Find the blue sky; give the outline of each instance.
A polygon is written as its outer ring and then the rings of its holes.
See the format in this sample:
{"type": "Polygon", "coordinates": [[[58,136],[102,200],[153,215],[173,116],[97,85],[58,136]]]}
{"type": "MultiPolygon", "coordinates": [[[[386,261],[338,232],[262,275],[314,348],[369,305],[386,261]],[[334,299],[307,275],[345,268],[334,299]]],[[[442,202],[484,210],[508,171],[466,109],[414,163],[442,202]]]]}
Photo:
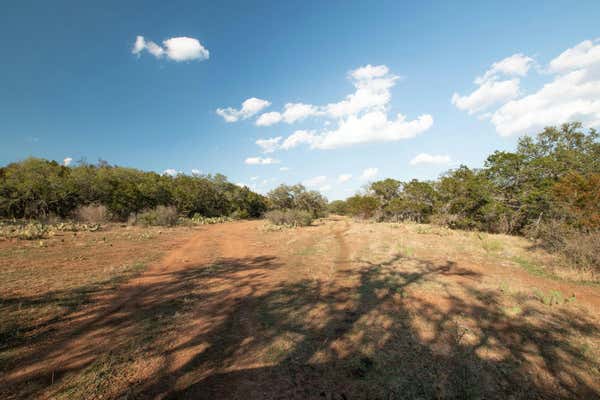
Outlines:
{"type": "Polygon", "coordinates": [[[32,156],[58,160],[87,158],[91,163],[101,158],[114,164],[161,172],[167,170],[225,174],[233,183],[243,183],[264,192],[280,183],[304,182],[332,199],[346,197],[370,180],[387,177],[429,179],[460,163],[478,168],[494,149],[513,149],[518,137],[560,120],[581,119],[589,126],[600,125],[600,42],[600,1],[514,2],[322,2],[101,2],[93,6],[76,1],[38,2],[3,2],[0,22],[0,165],[32,156]],[[277,137],[267,153],[256,141],[277,137]],[[302,141],[287,139],[299,130],[302,141]],[[274,162],[254,165],[260,159],[274,162]],[[252,99],[242,111],[242,102],[252,99]],[[286,103],[292,111],[284,114],[286,103]]]}

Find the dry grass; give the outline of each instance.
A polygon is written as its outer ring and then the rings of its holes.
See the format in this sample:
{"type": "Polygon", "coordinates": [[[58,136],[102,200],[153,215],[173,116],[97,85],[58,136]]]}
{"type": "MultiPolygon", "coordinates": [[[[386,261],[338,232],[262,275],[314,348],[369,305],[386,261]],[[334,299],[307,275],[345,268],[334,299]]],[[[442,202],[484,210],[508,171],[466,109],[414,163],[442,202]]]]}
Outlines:
{"type": "MultiPolygon", "coordinates": [[[[550,273],[559,259],[540,250],[523,238],[447,230],[420,224],[368,224],[337,218],[321,220],[310,227],[265,232],[260,221],[216,225],[201,228],[203,234],[177,254],[178,269],[161,271],[166,281],[143,288],[135,300],[140,306],[120,313],[115,323],[110,351],[100,347],[97,358],[63,374],[52,386],[40,376],[14,397],[21,398],[42,396],[59,399],[108,398],[148,398],[164,394],[171,398],[408,398],[498,398],[595,398],[600,394],[597,376],[600,370],[598,287],[577,284],[550,273]]],[[[125,241],[127,254],[138,254],[158,244],[164,236],[155,230],[119,230],[114,231],[116,243],[125,241]]],[[[0,260],[19,260],[16,249],[0,247],[0,260]]],[[[81,261],[80,265],[89,264],[88,275],[101,268],[96,258],[81,261]]],[[[77,241],[57,244],[79,256],[77,241]]],[[[66,286],[69,274],[63,272],[55,284],[66,286]]],[[[45,258],[61,260],[58,250],[45,258]]],[[[19,280],[31,280],[34,275],[21,275],[19,280]]]]}
{"type": "Polygon", "coordinates": [[[110,217],[108,210],[104,205],[88,205],[86,206],[81,206],[76,209],[74,213],[75,219],[80,222],[91,224],[101,224],[105,223],[109,221],[110,217]]]}
{"type": "Polygon", "coordinates": [[[166,231],[128,227],[124,228],[113,224],[102,231],[57,232],[51,237],[36,241],[11,240],[0,242],[0,348],[0,358],[3,369],[10,367],[12,359],[18,357],[21,349],[25,349],[61,327],[82,308],[93,306],[96,299],[109,294],[120,284],[143,271],[148,263],[154,261],[168,248],[188,234],[189,229],[181,228],[166,231]]]}

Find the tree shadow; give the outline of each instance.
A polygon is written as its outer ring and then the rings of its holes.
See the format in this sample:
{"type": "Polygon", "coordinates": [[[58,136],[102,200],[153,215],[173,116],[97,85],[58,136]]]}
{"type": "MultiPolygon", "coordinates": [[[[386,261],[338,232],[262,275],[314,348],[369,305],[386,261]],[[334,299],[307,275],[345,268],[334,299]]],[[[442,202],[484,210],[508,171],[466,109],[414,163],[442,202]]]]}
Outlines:
{"type": "MultiPolygon", "coordinates": [[[[213,264],[185,267],[139,289],[129,303],[71,334],[67,339],[20,365],[30,372],[9,377],[4,383],[20,390],[19,396],[36,394],[23,388],[35,382],[47,385],[51,369],[56,381],[63,379],[57,394],[78,394],[80,382],[69,373],[84,371],[106,353],[118,356],[111,368],[128,369],[136,357],[161,360],[152,375],[109,391],[108,398],[237,399],[286,399],[495,398],[590,399],[600,395],[590,380],[590,368],[598,371],[599,363],[569,339],[574,336],[599,337],[598,326],[591,320],[566,308],[541,314],[540,309],[523,301],[520,317],[509,317],[503,309],[500,292],[482,289],[476,284],[481,276],[450,261],[440,265],[415,258],[396,255],[381,263],[362,261],[339,269],[332,283],[277,275],[285,265],[274,256],[243,259],[222,259],[213,264]],[[448,284],[450,278],[460,281],[460,292],[448,284]],[[34,366],[40,359],[45,361],[37,370],[34,366]]],[[[114,382],[93,387],[105,391],[114,382]]]]}

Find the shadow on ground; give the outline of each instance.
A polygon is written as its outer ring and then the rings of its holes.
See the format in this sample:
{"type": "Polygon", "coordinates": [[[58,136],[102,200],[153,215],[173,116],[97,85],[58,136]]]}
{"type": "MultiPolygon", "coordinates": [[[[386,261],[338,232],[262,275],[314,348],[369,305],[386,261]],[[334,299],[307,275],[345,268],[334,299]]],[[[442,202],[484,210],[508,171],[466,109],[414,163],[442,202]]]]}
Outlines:
{"type": "Polygon", "coordinates": [[[170,274],[159,283],[146,285],[132,300],[106,318],[94,321],[43,353],[20,362],[18,368],[28,373],[7,376],[7,395],[27,399],[41,393],[57,398],[90,398],[91,393],[105,393],[105,398],[234,399],[370,399],[491,398],[592,399],[600,396],[589,383],[590,373],[599,366],[567,338],[579,335],[599,338],[597,325],[567,309],[542,315],[538,308],[524,306],[520,317],[509,317],[502,309],[498,292],[478,289],[477,275],[451,262],[439,265],[416,259],[406,259],[414,268],[407,272],[398,267],[402,255],[379,264],[359,262],[338,271],[333,281],[274,279],[283,265],[277,258],[223,259],[212,265],[195,265],[170,274]],[[436,283],[427,295],[447,298],[443,305],[412,294],[411,288],[424,287],[429,283],[436,283]],[[444,285],[447,277],[459,278],[464,296],[458,296],[444,285]]]}

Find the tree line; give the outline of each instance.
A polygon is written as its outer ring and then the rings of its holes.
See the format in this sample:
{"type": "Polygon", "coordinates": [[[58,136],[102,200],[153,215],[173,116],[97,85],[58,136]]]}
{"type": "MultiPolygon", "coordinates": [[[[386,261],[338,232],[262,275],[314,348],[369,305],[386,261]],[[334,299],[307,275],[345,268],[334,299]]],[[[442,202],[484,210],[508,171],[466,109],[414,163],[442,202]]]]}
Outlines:
{"type": "Polygon", "coordinates": [[[328,206],[332,212],[383,221],[408,221],[437,223],[452,228],[525,235],[539,239],[546,247],[575,254],[581,263],[600,263],[600,163],[600,145],[598,132],[593,129],[585,131],[580,123],[568,123],[558,127],[548,127],[534,137],[526,136],[520,139],[515,151],[496,151],[487,158],[482,168],[473,169],[463,165],[444,174],[436,181],[412,180],[405,183],[391,178],[371,183],[364,191],[343,201],[334,201],[328,206]]]}
{"type": "Polygon", "coordinates": [[[259,217],[267,210],[267,199],[245,187],[240,187],[229,182],[226,177],[220,174],[212,175],[183,175],[171,176],[111,165],[103,162],[94,165],[83,162],[73,167],[66,167],[56,162],[38,158],[29,158],[0,168],[0,217],[13,218],[43,219],[51,215],[63,218],[70,218],[79,207],[96,204],[106,206],[113,220],[124,221],[131,215],[160,206],[174,206],[181,216],[191,217],[197,214],[207,217],[230,216],[238,218],[259,217]]]}

